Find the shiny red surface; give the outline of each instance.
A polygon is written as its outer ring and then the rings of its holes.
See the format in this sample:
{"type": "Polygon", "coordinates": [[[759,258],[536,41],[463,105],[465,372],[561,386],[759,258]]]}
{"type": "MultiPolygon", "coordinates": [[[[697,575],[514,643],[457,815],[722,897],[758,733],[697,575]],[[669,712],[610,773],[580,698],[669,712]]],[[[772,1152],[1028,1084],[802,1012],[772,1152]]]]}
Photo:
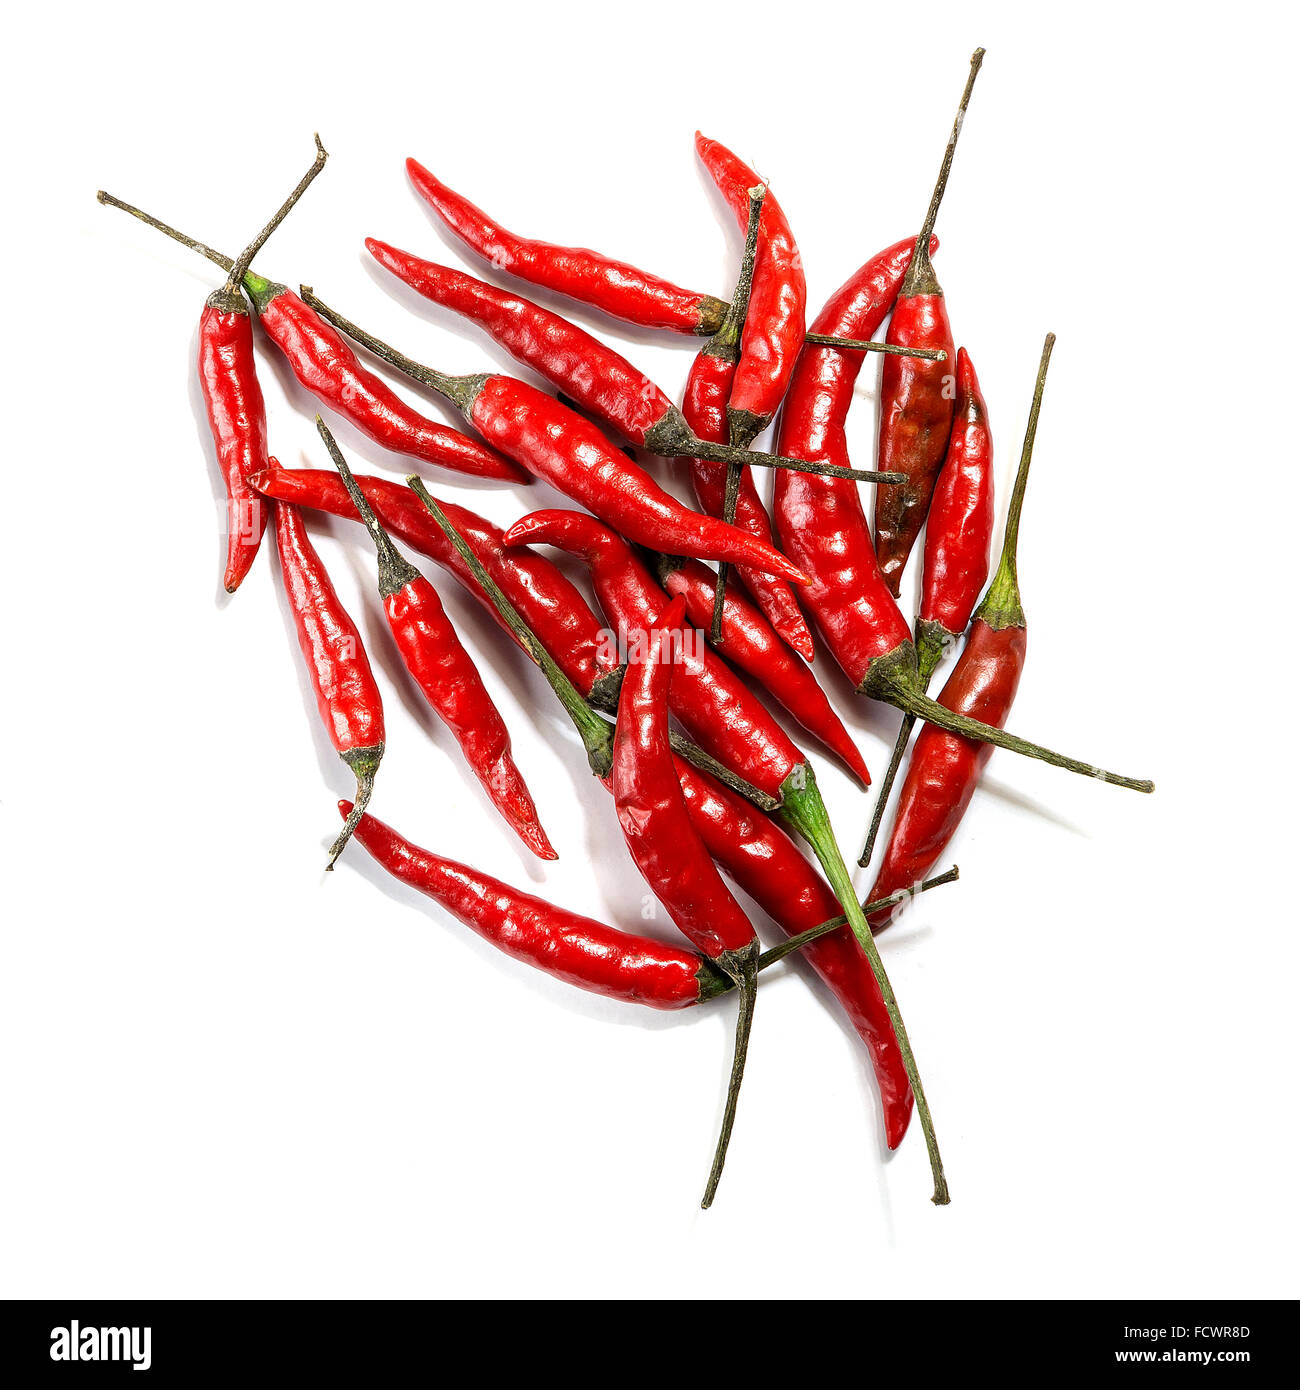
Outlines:
{"type": "Polygon", "coordinates": [[[227,497],[227,560],[223,583],[229,593],[238,588],[256,557],[267,524],[266,507],[258,492],[247,483],[250,476],[268,466],[268,449],[265,404],[256,373],[251,314],[226,312],[208,304],[201,317],[198,338],[198,372],[218,465],[225,482],[227,497]]]}
{"type": "Polygon", "coordinates": [[[311,309],[292,291],[285,289],[270,299],[259,315],[264,327],[285,355],[299,381],[311,393],[346,417],[367,435],[392,451],[476,476],[513,481],[527,481],[527,474],[513,463],[456,430],[427,419],[402,401],[380,378],[365,368],[340,333],[311,309]]]}
{"type": "Polygon", "coordinates": [[[317,702],[319,713],[336,750],[341,754],[382,744],[385,736],[381,697],[359,632],[339,600],[318,553],[312,545],[299,512],[292,506],[276,503],[274,509],[281,573],[300,647],[317,702]]]}
{"type": "MultiPolygon", "coordinates": [[[[774,486],[774,516],[781,545],[812,581],[799,593],[838,664],[855,685],[861,683],[872,661],[911,639],[910,629],[881,575],[856,482],[779,470],[774,486]]],[[[777,450],[800,459],[849,465],[845,429],[854,388],[866,354],[808,344],[799,357],[782,413],[777,450]]],[[[869,260],[832,296],[811,328],[814,332],[863,339],[872,337],[892,308],[914,247],[914,238],[901,241],[869,260]]]]}
{"type": "MultiPolygon", "coordinates": [[[[785,214],[769,188],[762,206],[752,287],[741,350],[729,404],[732,410],[747,412],[765,421],[771,419],[780,405],[801,349],[806,328],[806,284],[800,255],[785,214]]],[[[707,139],[697,132],[695,138],[697,152],[732,210],[743,233],[749,220],[749,190],[764,181],[752,169],[718,141],[707,139]]]]}
{"type": "MultiPolygon", "coordinates": [[[[501,950],[564,981],[599,994],[662,1009],[680,1008],[698,1003],[700,957],[653,940],[617,930],[551,904],[457,862],[416,846],[375,817],[363,815],[353,837],[395,878],[430,897],[469,928],[501,950]]],[[[346,818],[352,803],[339,802],[340,813],[346,818]]]]}
{"type": "Polygon", "coordinates": [[[589,510],[627,538],[655,550],[750,565],[801,582],[804,576],[785,556],[753,535],[688,509],[655,484],[648,474],[614,447],[596,427],[539,390],[517,379],[498,375],[489,377],[473,401],[473,420],[484,438],[589,510]]]}
{"type": "Polygon", "coordinates": [[[877,488],[874,514],[877,558],[891,593],[897,597],[907,560],[924,524],[938,474],[945,457],[954,415],[954,345],[943,295],[904,296],[895,304],[886,341],[902,346],[944,349],[948,355],[944,362],[888,354],[883,361],[880,394],[881,424],[877,467],[882,471],[899,471],[907,474],[908,482],[877,488]]]}
{"type": "Polygon", "coordinates": [[[416,190],[444,221],[470,248],[496,268],[598,308],[616,318],[640,325],[693,334],[699,330],[701,296],[628,264],[583,248],[559,246],[514,235],[438,179],[414,159],[407,159],[407,172],[416,190]]]}
{"type": "Polygon", "coordinates": [[[647,883],[687,939],[710,958],[740,949],[754,940],[753,928],[724,882],[688,816],[669,743],[667,691],[674,672],[674,633],[684,618],[684,601],[673,599],[651,631],[645,653],[632,652],[620,696],[610,781],[619,820],[630,854],[647,883]]]}
{"type": "Polygon", "coordinates": [[[383,599],[385,614],[404,663],[435,711],[455,736],[469,765],[508,824],[534,853],[546,860],[558,858],[543,829],[532,797],[512,757],[510,735],[469,653],[465,650],[433,586],[422,575],[383,599]]]}
{"type": "MultiPolygon", "coordinates": [[[[730,442],[726,409],[735,373],[735,363],[707,352],[697,353],[687,381],[682,410],[684,417],[697,438],[716,443],[730,442]]],[[[739,567],[737,573],[780,636],[808,662],[814,657],[813,642],[789,583],[748,567],[739,567]]],[[[770,544],[775,544],[771,523],[753,481],[751,469],[745,466],[741,471],[734,524],[770,544]]],[[[696,498],[704,511],[720,519],[724,513],[727,465],[692,458],[689,463],[696,498]]]]}
{"type": "Polygon", "coordinates": [[[937,480],[927,519],[919,617],[941,624],[954,638],[964,632],[988,577],[994,518],[993,479],[993,442],[985,404],[970,356],[963,347],[957,354],[957,397],[947,454],[937,480]]]}
{"type": "MultiPolygon", "coordinates": [[[[782,783],[805,759],[763,705],[696,633],[693,641],[684,644],[672,672],[669,706],[692,740],[720,762],[773,797],[780,797],[782,783]]],[[[616,628],[620,643],[630,656],[645,640],[670,599],[623,539],[592,518],[570,511],[546,510],[525,516],[506,532],[506,543],[550,544],[578,556],[588,565],[599,606],[616,628]]]]}

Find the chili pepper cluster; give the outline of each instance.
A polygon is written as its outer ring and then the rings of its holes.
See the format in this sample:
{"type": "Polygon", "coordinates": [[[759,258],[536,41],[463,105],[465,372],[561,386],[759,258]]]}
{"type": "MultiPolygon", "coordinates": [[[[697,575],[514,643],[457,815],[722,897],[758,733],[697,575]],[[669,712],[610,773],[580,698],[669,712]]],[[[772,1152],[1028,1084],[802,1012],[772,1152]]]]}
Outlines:
{"type": "Polygon", "coordinates": [[[452,378],[405,355],[347,319],[304,285],[300,294],[251,270],[252,259],[326,164],[324,147],[283,206],[237,258],[231,259],[102,191],[98,196],[196,250],[228,273],[200,316],[198,373],[229,506],[226,590],[239,588],[268,530],[322,723],[357,784],[326,867],[354,837],[380,864],[505,952],[585,989],[662,1010],[697,1005],[735,990],[739,1015],[726,1110],[703,1205],[712,1203],[731,1135],[761,972],[793,950],[801,951],[851,1020],[872,1059],[890,1149],[901,1144],[915,1109],[930,1158],[936,1204],[950,1200],[938,1142],[908,1034],[874,940],[910,896],[956,878],[956,869],[932,878],[996,746],[1133,790],[1153,788],[1005,732],[1027,650],[1016,563],[1021,512],[1053,336],[1045,342],[998,562],[989,580],[994,521],[993,436],[971,353],[957,346],[934,265],[936,219],[984,50],[976,51],[921,230],[866,259],[807,326],[805,272],[788,216],[757,174],[719,142],[696,135],[697,153],[747,237],[730,299],[695,292],[596,252],[515,235],[412,159],[406,165],[413,188],[461,242],[509,281],[535,284],[626,324],[700,338],[681,407],[625,356],[586,330],[518,293],[371,238],[367,250],[396,279],[473,324],[556,389],[553,395],[499,371],[452,378]],[[539,859],[556,859],[537,804],[512,756],[509,730],[432,584],[398,544],[434,562],[473,595],[537,666],[572,722],[594,775],[609,794],[632,861],[683,936],[681,947],[595,922],[415,844],[367,812],[386,749],[382,695],[356,624],[341,603],[303,521],[310,510],[359,520],[375,548],[379,597],[400,658],[481,783],[486,800],[539,859]],[[507,484],[544,478],[576,507],[529,512],[504,531],[464,507],[436,500],[419,478],[354,477],[321,414],[315,419],[332,470],[284,470],[272,455],[256,364],[253,320],[312,396],[396,456],[507,484]],[[768,708],[779,704],[866,789],[869,768],[814,674],[814,631],[859,694],[897,706],[904,718],[858,863],[869,866],[894,778],[906,759],[902,789],[867,902],[859,902],[809,762],[768,708]],[[868,353],[883,354],[877,457],[869,470],[851,464],[845,432],[856,378],[868,353]],[[469,433],[426,419],[366,365],[357,348],[440,395],[462,413],[469,433]],[[682,461],[700,509],[693,511],[655,483],[628,446],[682,461]],[[727,879],[751,897],[788,938],[766,953],[727,879]],[[910,624],[897,603],[901,579],[922,535],[919,612],[910,624]],[[542,550],[574,554],[587,569],[596,609],[542,550]],[[774,474],[770,510],[754,481],[754,465],[774,474]],[[775,453],[751,446],[777,420],[775,453]],[[937,699],[926,693],[934,674],[953,659],[937,699]],[[875,485],[871,525],[859,488],[875,485]]]}

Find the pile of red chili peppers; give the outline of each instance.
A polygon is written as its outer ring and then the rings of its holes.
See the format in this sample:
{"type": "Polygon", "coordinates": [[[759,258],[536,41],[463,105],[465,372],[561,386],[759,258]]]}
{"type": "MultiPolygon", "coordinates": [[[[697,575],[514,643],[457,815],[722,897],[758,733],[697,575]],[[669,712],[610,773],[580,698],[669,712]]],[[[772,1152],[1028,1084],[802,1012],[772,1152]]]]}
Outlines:
{"type": "Polygon", "coordinates": [[[105,193],[98,196],[195,250],[228,272],[200,316],[197,372],[229,504],[225,589],[238,589],[271,528],[281,579],[323,725],[357,784],[326,867],[353,838],[385,868],[505,952],[585,989],[653,1008],[676,1010],[736,991],[737,1027],[726,1111],[703,1203],[712,1203],[728,1147],[762,971],[798,950],[844,1009],[866,1047],[877,1079],[888,1147],[898,1147],[915,1109],[929,1153],[936,1204],[950,1200],[937,1137],[909,1037],[874,940],[916,893],[956,878],[956,869],[932,879],[996,745],[1135,791],[1153,788],[1005,732],[1027,649],[1016,562],[1021,513],[1053,335],[1045,340],[998,563],[989,580],[994,521],[992,429],[971,353],[957,344],[934,266],[935,225],[984,50],[975,52],[934,190],[919,231],[866,258],[808,325],[804,267],[789,218],[759,175],[718,141],[695,135],[696,152],[747,239],[733,291],[715,298],[594,251],[539,242],[509,231],[414,160],[406,162],[412,186],[450,235],[494,271],[493,283],[371,238],[366,249],[394,278],[482,331],[554,387],[554,395],[499,371],[451,378],[372,336],[303,286],[300,294],[253,271],[251,261],[327,162],[323,146],[288,200],[233,260],[105,193]],[[378,592],[397,656],[455,741],[492,807],[539,859],[557,858],[497,707],[433,585],[407,552],[430,559],[471,593],[542,672],[612,802],[631,860],[681,933],[679,945],[601,924],[415,844],[368,813],[386,747],[382,694],[357,624],[342,605],[304,524],[311,511],[358,520],[374,545],[378,592]],[[401,459],[509,484],[547,479],[574,507],[527,512],[505,530],[461,506],[435,499],[419,478],[354,477],[321,414],[316,419],[329,469],[284,470],[271,455],[255,349],[255,322],[313,397],[401,459]],[[855,890],[807,758],[771,711],[778,704],[866,789],[869,767],[814,673],[815,633],[859,693],[897,706],[904,719],[859,863],[869,865],[896,771],[904,778],[868,901],[855,890]],[[521,281],[565,297],[609,322],[702,337],[680,406],[612,345],[521,293],[521,281]],[[882,355],[877,456],[868,470],[850,464],[846,427],[856,379],[869,352],[882,355]],[[465,431],[426,418],[365,363],[368,355],[455,405],[465,431]],[[682,460],[700,510],[655,484],[633,451],[682,460]],[[760,907],[788,938],[767,952],[727,879],[760,907]],[[920,606],[912,625],[895,600],[920,538],[920,606]],[[577,555],[590,578],[586,595],[541,550],[577,555]],[[772,475],[771,502],[762,499],[751,466],[772,475]],[[952,664],[937,700],[926,691],[940,665],[952,664]],[[775,420],[774,453],[751,447],[775,420]],[[859,487],[875,486],[871,526],[859,487]]]}

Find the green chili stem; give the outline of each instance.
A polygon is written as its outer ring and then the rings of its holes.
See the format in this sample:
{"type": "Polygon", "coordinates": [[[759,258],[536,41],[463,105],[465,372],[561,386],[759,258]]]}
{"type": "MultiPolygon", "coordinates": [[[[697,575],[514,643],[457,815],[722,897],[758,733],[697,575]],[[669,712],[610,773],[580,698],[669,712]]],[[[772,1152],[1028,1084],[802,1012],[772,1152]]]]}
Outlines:
{"type": "Polygon", "coordinates": [[[258,234],[244,249],[231,267],[225,288],[232,293],[238,289],[255,255],[292,209],[311,183],[322,170],[328,157],[318,134],[314,134],[317,152],[316,159],[285,202],[258,234]]]}
{"type": "Polygon", "coordinates": [[[724,952],[715,963],[734,984],[738,993],[738,1012],[733,1047],[733,1056],[723,1117],[701,1207],[706,1210],[712,1205],[721,1176],[733,1128],[752,1026],[757,989],[756,975],[759,944],[755,941],[739,951],[724,952]]]}
{"type": "Polygon", "coordinates": [[[810,332],[805,335],[805,342],[814,345],[833,347],[845,351],[860,351],[912,357],[935,361],[944,361],[948,357],[945,349],[917,348],[864,339],[854,339],[810,332]]]}
{"type": "Polygon", "coordinates": [[[235,263],[233,259],[194,239],[136,207],[119,199],[103,190],[98,190],[96,197],[101,204],[122,210],[204,257],[228,272],[235,263]]]}

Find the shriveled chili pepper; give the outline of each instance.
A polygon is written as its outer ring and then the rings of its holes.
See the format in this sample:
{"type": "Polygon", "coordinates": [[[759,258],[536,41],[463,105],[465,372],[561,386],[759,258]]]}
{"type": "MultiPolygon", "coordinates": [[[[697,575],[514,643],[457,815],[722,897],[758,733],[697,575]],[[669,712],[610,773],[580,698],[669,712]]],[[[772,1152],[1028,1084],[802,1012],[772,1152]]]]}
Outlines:
{"type": "MultiPolygon", "coordinates": [[[[882,367],[879,466],[907,474],[905,484],[878,491],[875,502],[875,547],[881,569],[892,596],[898,597],[904,567],[925,520],[953,421],[954,399],[948,367],[912,357],[887,356],[882,367]]],[[[891,317],[886,341],[896,345],[939,348],[952,355],[953,341],[943,294],[927,251],[972,89],[985,52],[979,48],[972,56],[969,74],[943,160],[941,170],[891,317]]]]}
{"type": "Polygon", "coordinates": [[[759,944],[750,921],[724,883],[687,813],[669,744],[667,695],[674,662],[672,648],[684,616],[685,600],[676,597],[648,631],[646,650],[632,653],[621,692],[610,781],[620,825],[632,857],[645,880],[686,938],[736,984],[740,1001],[732,1068],[721,1130],[702,1204],[707,1209],[714,1199],[732,1131],[752,1023],[759,944]]]}
{"type": "Polygon", "coordinates": [[[330,321],[369,350],[455,404],[487,438],[540,477],[590,509],[629,538],[652,548],[706,558],[738,560],[803,583],[803,575],[778,551],[745,532],[689,510],[657,486],[646,473],[614,447],[581,416],[525,382],[497,373],[452,378],[411,360],[330,310],[304,285],[303,296],[330,321]]]}
{"type": "Polygon", "coordinates": [[[385,730],[381,696],[357,628],[345,610],[294,506],[276,502],[273,506],[282,579],[303,657],[316,697],[319,713],[338,754],[357,779],[355,807],[330,849],[327,869],[331,869],[371,799],[375,776],[385,749],[385,730]]]}
{"type": "MultiPolygon", "coordinates": [[[[912,1078],[917,1075],[896,1003],[830,832],[815,823],[826,819],[810,769],[791,778],[784,824],[812,844],[830,876],[841,885],[832,896],[854,909],[845,914],[853,933],[819,939],[809,959],[845,1007],[869,1049],[884,1101],[886,1133],[891,1148],[901,1141],[910,1114],[912,1078]],[[864,935],[869,946],[865,953],[858,946],[864,935]]],[[[826,885],[778,828],[733,792],[679,759],[676,770],[692,822],[714,858],[787,933],[795,936],[813,927],[819,907],[826,907],[826,885]]],[[[503,593],[448,523],[417,478],[407,478],[474,570],[477,578],[540,668],[580,735],[593,773],[607,786],[612,759],[612,732],[607,722],[594,712],[560,670],[556,660],[537,642],[503,593]]],[[[923,1120],[932,1167],[936,1167],[936,1199],[945,1201],[947,1190],[923,1094],[923,1120]]]]}
{"type": "MultiPolygon", "coordinates": [[[[727,601],[721,639],[713,645],[726,660],[751,676],[805,727],[833,751],[866,787],[871,782],[870,773],[862,757],[811,670],[790,652],[759,610],[740,594],[733,593],[727,601]]],[[[705,629],[711,621],[715,589],[715,572],[697,561],[661,555],[657,565],[660,582],[669,595],[684,597],[688,615],[695,627],[705,629]]]]}
{"type": "MultiPolygon", "coordinates": [[[[607,709],[615,707],[622,671],[606,637],[604,626],[561,570],[544,557],[522,547],[505,547],[502,529],[468,509],[444,500],[440,505],[477,556],[583,695],[607,709]]],[[[386,528],[452,574],[514,640],[519,641],[455,549],[410,488],[381,478],[357,475],[355,481],[386,528]]],[[[321,470],[286,470],[277,465],[250,479],[260,494],[301,507],[359,520],[359,515],[338,475],[321,470]]]]}
{"type": "MultiPolygon", "coordinates": [[[[787,219],[778,201],[769,192],[763,202],[751,291],[742,343],[727,409],[731,443],[745,446],[770,422],[781,404],[805,334],[806,285],[801,258],[787,219]]],[[[750,190],[762,182],[752,169],[719,142],[695,132],[696,151],[744,231],[750,216],[750,190]]]]}
{"type": "MultiPolygon", "coordinates": [[[[781,459],[766,453],[739,451],[726,444],[714,445],[695,437],[680,410],[658,386],[617,351],[559,315],[519,295],[513,295],[455,269],[426,261],[370,238],[365,242],[373,257],[425,297],[474,321],[517,359],[551,381],[584,412],[611,426],[646,451],[665,457],[704,455],[721,462],[741,458],[759,466],[809,469],[806,461],[781,459]]],[[[371,340],[304,290],[307,301],[357,340],[392,362],[371,340]]],[[[851,474],[859,481],[879,481],[881,475],[860,470],[851,474]]]]}
{"type": "MultiPolygon", "coordinates": [[[[285,356],[300,383],[316,397],[342,415],[374,441],[396,452],[473,476],[518,482],[530,481],[527,473],[492,449],[451,428],[428,419],[401,400],[379,377],[365,368],[342,336],[313,312],[288,287],[248,271],[242,282],[269,337],[285,356]]],[[[233,260],[130,205],[100,190],[97,200],[127,212],[230,272],[233,260]]]]}
{"type": "MultiPolygon", "coordinates": [[[[989,572],[989,551],[993,528],[992,438],[986,408],[970,356],[963,347],[957,354],[957,396],[953,428],[928,515],[923,560],[920,609],[915,628],[919,681],[924,691],[944,655],[954,647],[965,630],[989,572]]],[[[886,774],[877,791],[872,819],[859,864],[869,864],[883,814],[915,721],[913,716],[905,713],[886,774]]]]}
{"type": "Polygon", "coordinates": [[[622,321],[689,334],[709,335],[716,330],[726,307],[720,299],[688,291],[630,265],[583,248],[557,246],[511,234],[469,201],[446,186],[414,159],[407,159],[406,169],[416,190],[461,240],[495,267],[524,280],[591,305],[622,321]]]}
{"type": "MultiPolygon", "coordinates": [[[[774,515],[782,547],[811,577],[801,595],[838,664],[860,692],[954,732],[1096,779],[1143,792],[1154,790],[1150,781],[1121,776],[1065,756],[948,709],[923,693],[911,632],[880,571],[857,490],[834,479],[782,471],[774,489],[774,515]]],[[[801,354],[782,413],[779,444],[783,452],[835,461],[847,457],[845,422],[861,360],[831,347],[808,345],[801,354]]],[[[839,337],[869,338],[889,312],[911,255],[911,244],[901,241],[870,260],[830,299],[815,323],[815,331],[839,337]]]]}
{"type": "Polygon", "coordinates": [[[357,485],[330,432],[317,415],[317,427],[353,503],[377,548],[379,587],[388,624],[404,664],[429,702],[455,737],[469,765],[502,816],[528,848],[544,861],[558,857],[541,825],[534,800],[512,756],[510,734],[468,652],[464,648],[432,584],[398,551],[357,485]]]}
{"type": "Polygon", "coordinates": [[[227,494],[227,561],[223,581],[226,591],[233,594],[247,574],[257,554],[266,525],[265,508],[256,490],[248,484],[250,475],[268,467],[268,451],[265,403],[256,372],[251,314],[241,289],[242,279],[255,255],[323,167],[328,155],[316,135],[317,158],[281,208],[239,256],[222,287],[207,298],[198,332],[198,373],[208,421],[227,494]]]}

